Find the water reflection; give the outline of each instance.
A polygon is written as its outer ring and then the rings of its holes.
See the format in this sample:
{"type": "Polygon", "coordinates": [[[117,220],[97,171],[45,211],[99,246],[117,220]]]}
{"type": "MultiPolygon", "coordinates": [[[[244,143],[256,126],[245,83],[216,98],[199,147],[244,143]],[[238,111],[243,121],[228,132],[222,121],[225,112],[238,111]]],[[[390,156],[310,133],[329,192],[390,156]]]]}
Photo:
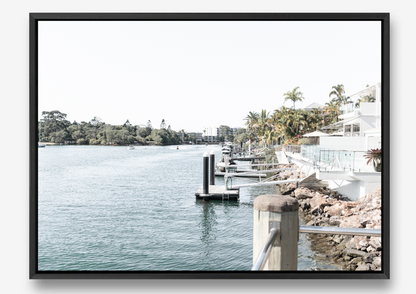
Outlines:
{"type": "MultiPolygon", "coordinates": [[[[217,224],[217,215],[216,215],[213,202],[209,201],[197,200],[198,204],[200,205],[202,209],[201,214],[201,220],[199,223],[200,230],[201,234],[200,240],[201,240],[203,244],[209,246],[210,244],[211,237],[211,233],[215,228],[217,224]]],[[[215,236],[212,236],[213,239],[215,239],[215,236]]]]}
{"type": "Polygon", "coordinates": [[[200,200],[196,200],[196,205],[201,207],[200,218],[198,225],[199,230],[200,234],[201,248],[200,252],[203,254],[204,258],[209,259],[211,255],[215,243],[216,237],[217,216],[215,210],[214,205],[212,202],[200,200]]]}

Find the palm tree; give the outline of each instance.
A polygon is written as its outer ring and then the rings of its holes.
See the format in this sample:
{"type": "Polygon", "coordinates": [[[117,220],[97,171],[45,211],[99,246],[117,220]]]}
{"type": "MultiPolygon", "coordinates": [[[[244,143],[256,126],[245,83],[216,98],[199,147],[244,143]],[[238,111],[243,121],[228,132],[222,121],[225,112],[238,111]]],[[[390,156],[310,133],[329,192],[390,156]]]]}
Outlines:
{"type": "Polygon", "coordinates": [[[253,126],[253,127],[260,138],[264,136],[266,130],[270,127],[269,122],[269,118],[270,118],[269,114],[270,113],[263,109],[258,117],[256,122],[253,126]]]}
{"type": "Polygon", "coordinates": [[[307,119],[309,123],[309,128],[310,126],[311,130],[316,131],[323,125],[324,125],[324,118],[320,110],[316,109],[313,110],[313,111],[309,113],[307,119]]]}
{"type": "Polygon", "coordinates": [[[271,144],[274,141],[275,137],[275,133],[273,128],[270,128],[266,130],[263,136],[263,139],[267,145],[271,144]]]}
{"type": "Polygon", "coordinates": [[[254,124],[257,122],[259,115],[257,112],[253,112],[251,110],[244,120],[246,121],[245,124],[246,125],[248,130],[251,131],[254,124]]]}
{"type": "Polygon", "coordinates": [[[244,120],[245,120],[246,130],[247,128],[248,137],[250,140],[251,141],[255,140],[257,136],[256,133],[254,126],[256,125],[258,120],[259,114],[256,112],[254,112],[250,111],[249,113],[244,120]]]}
{"type": "Polygon", "coordinates": [[[339,112],[340,108],[336,101],[334,100],[331,101],[324,104],[327,106],[324,106],[323,110],[326,115],[330,118],[329,122],[332,123],[334,123],[338,121],[339,112]]]}
{"type": "Polygon", "coordinates": [[[367,95],[363,97],[360,97],[360,99],[358,99],[355,105],[357,107],[359,107],[361,102],[365,103],[367,102],[371,103],[376,101],[376,98],[374,97],[370,94],[371,95],[367,95]]]}
{"type": "Polygon", "coordinates": [[[293,111],[287,121],[287,126],[291,126],[294,128],[295,134],[293,135],[298,135],[299,133],[299,129],[300,127],[304,127],[306,125],[306,121],[305,121],[301,111],[297,110],[299,111],[293,111]]]}
{"type": "Polygon", "coordinates": [[[343,84],[339,84],[337,85],[332,87],[333,90],[329,93],[329,97],[334,96],[333,99],[333,101],[337,103],[338,107],[339,106],[343,104],[347,104],[350,100],[350,97],[344,95],[345,91],[344,85],[343,84]]]}
{"type": "Polygon", "coordinates": [[[329,97],[331,98],[331,96],[335,96],[334,98],[336,102],[341,102],[341,97],[345,92],[344,86],[343,84],[339,84],[337,85],[332,87],[333,90],[329,93],[329,97]]]}
{"type": "Polygon", "coordinates": [[[281,143],[288,137],[291,132],[291,128],[287,126],[287,123],[293,110],[290,109],[283,106],[279,109],[275,110],[273,115],[272,117],[273,127],[276,134],[280,134],[280,141],[281,143]]]}
{"type": "Polygon", "coordinates": [[[304,99],[303,94],[303,93],[298,90],[299,88],[300,87],[296,87],[291,91],[289,91],[284,94],[285,99],[285,103],[288,100],[292,100],[294,104],[294,110],[295,108],[295,102],[298,101],[302,101],[304,99]]]}

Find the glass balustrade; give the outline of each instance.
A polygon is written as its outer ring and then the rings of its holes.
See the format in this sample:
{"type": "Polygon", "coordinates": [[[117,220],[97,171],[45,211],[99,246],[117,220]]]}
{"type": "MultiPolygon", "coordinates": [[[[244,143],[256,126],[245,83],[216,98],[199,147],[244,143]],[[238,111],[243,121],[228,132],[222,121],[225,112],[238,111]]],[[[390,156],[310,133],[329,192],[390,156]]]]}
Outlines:
{"type": "Polygon", "coordinates": [[[301,150],[300,154],[303,158],[308,160],[312,163],[314,168],[319,170],[336,171],[353,171],[357,172],[364,171],[370,171],[373,169],[365,163],[368,161],[364,158],[365,151],[338,150],[321,148],[319,145],[301,145],[301,150]]]}

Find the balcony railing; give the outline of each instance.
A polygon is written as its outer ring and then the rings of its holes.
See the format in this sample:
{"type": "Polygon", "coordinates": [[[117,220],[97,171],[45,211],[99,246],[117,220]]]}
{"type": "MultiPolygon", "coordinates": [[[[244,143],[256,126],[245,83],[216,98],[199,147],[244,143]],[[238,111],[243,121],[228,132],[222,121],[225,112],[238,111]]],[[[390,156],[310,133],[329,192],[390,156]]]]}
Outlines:
{"type": "Polygon", "coordinates": [[[349,104],[342,105],[340,108],[340,113],[341,115],[350,113],[355,112],[357,114],[361,113],[360,112],[360,107],[356,107],[353,103],[347,103],[349,104]]]}
{"type": "Polygon", "coordinates": [[[286,146],[282,146],[282,150],[286,151],[286,153],[299,154],[304,159],[309,160],[315,170],[326,171],[353,171],[357,172],[366,171],[373,171],[372,166],[367,165],[367,161],[364,157],[366,152],[362,151],[340,150],[322,148],[318,145],[290,145],[286,146]]]}

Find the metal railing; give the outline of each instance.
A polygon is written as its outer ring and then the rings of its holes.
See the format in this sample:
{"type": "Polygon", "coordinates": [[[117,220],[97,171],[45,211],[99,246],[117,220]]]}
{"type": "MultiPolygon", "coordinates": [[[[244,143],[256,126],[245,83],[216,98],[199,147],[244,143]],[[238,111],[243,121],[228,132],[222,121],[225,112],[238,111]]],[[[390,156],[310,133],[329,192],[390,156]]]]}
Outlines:
{"type": "MultiPolygon", "coordinates": [[[[327,234],[341,235],[364,236],[372,236],[381,237],[381,229],[350,228],[332,227],[306,226],[299,226],[299,233],[327,234]]],[[[278,237],[280,237],[280,228],[272,228],[267,239],[251,269],[252,271],[256,271],[263,270],[269,256],[272,246],[278,237]]]]}
{"type": "Polygon", "coordinates": [[[363,236],[373,236],[380,237],[381,235],[381,230],[379,229],[373,229],[355,228],[335,227],[331,227],[309,226],[299,226],[299,233],[303,233],[326,234],[344,235],[363,236]]]}
{"type": "Polygon", "coordinates": [[[263,270],[264,267],[269,256],[272,246],[277,238],[278,237],[280,237],[280,229],[278,228],[272,228],[270,231],[268,238],[265,243],[260,252],[258,257],[254,263],[252,270],[253,271],[263,270]]]}
{"type": "Polygon", "coordinates": [[[301,145],[284,145],[283,148],[284,151],[292,153],[301,153],[301,145]]]}

